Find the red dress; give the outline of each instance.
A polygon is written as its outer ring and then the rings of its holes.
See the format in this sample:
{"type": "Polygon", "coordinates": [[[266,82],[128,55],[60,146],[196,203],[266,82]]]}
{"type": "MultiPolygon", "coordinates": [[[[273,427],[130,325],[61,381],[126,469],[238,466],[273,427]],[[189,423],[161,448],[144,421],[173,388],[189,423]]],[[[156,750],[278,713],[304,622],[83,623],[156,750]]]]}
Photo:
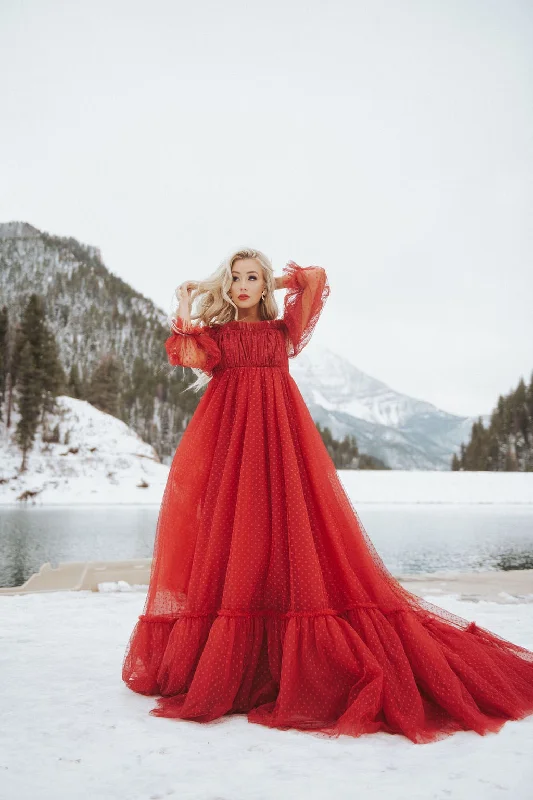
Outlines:
{"type": "Polygon", "coordinates": [[[388,571],[369,539],[339,479],[336,469],[288,367],[288,358],[297,355],[309,339],[330,290],[324,269],[288,263],[284,268],[286,290],[283,318],[256,322],[232,321],[223,325],[198,326],[178,320],[178,331],[165,342],[170,363],[200,368],[212,377],[174,455],[158,519],[150,582],[145,608],[134,628],[125,655],[122,678],[137,693],[160,696],[150,714],[207,722],[231,713],[247,714],[249,721],[269,726],[355,736],[378,731],[404,735],[416,743],[430,742],[459,730],[498,731],[506,721],[533,713],[533,653],[406,591],[388,571]]]}

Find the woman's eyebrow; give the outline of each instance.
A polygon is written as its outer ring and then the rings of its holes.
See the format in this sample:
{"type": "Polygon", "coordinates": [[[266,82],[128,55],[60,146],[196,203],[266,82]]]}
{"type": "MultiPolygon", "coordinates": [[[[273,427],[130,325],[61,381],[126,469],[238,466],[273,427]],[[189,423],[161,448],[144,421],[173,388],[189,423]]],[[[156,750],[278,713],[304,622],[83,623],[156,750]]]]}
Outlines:
{"type": "MultiPolygon", "coordinates": [[[[257,271],[258,270],[250,270],[245,274],[255,273],[253,274],[258,274],[257,271]]],[[[232,270],[232,272],[236,272],[236,270],[232,270]]],[[[239,274],[238,272],[235,274],[239,274]]]]}

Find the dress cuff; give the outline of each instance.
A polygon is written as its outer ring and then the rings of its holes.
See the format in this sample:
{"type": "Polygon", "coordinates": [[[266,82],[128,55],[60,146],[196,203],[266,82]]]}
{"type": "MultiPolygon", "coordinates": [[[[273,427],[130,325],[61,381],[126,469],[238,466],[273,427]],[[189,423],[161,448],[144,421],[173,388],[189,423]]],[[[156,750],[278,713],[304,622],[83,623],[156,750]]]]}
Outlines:
{"type": "Polygon", "coordinates": [[[283,279],[283,289],[297,289],[301,288],[298,278],[298,273],[305,269],[292,261],[290,261],[282,268],[283,279]]]}
{"type": "Polygon", "coordinates": [[[190,321],[184,320],[180,315],[176,319],[171,319],[171,328],[172,332],[176,334],[187,335],[201,335],[202,331],[202,327],[194,324],[190,321]]]}

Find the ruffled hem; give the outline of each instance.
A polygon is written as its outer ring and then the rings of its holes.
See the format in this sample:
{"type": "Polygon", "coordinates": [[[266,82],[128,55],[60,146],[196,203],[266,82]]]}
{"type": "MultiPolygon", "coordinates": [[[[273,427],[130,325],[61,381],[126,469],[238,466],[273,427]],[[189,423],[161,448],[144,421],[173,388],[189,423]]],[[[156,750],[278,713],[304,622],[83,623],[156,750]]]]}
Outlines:
{"type": "Polygon", "coordinates": [[[331,608],[315,612],[215,611],[174,615],[141,615],[134,630],[123,668],[123,679],[134,692],[160,696],[150,715],[209,722],[228,714],[246,714],[249,721],[281,729],[292,728],[330,736],[384,732],[403,735],[416,744],[439,740],[459,730],[472,730],[481,735],[500,730],[507,720],[516,720],[533,713],[533,654],[500,638],[473,623],[462,629],[410,608],[382,609],[372,604],[360,604],[340,613],[331,608]]]}

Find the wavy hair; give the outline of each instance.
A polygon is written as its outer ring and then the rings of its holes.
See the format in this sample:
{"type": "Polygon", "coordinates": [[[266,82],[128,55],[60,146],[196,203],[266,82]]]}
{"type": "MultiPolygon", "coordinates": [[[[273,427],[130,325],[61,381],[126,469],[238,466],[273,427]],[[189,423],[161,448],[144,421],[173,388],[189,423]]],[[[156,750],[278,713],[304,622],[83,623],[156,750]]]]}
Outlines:
{"type": "MultiPolygon", "coordinates": [[[[259,319],[264,320],[277,319],[279,311],[274,294],[274,273],[271,261],[262,251],[245,247],[231,253],[225,257],[214,272],[202,281],[188,281],[194,287],[191,293],[191,322],[196,320],[205,326],[222,325],[237,318],[238,308],[228,294],[232,283],[232,267],[238,259],[255,258],[262,267],[265,284],[266,297],[259,302],[259,319]]],[[[198,379],[183,391],[193,390],[197,392],[209,382],[211,378],[199,369],[192,368],[198,379]]],[[[178,311],[178,288],[174,292],[172,308],[168,318],[169,326],[172,319],[176,319],[178,311]]]]}

